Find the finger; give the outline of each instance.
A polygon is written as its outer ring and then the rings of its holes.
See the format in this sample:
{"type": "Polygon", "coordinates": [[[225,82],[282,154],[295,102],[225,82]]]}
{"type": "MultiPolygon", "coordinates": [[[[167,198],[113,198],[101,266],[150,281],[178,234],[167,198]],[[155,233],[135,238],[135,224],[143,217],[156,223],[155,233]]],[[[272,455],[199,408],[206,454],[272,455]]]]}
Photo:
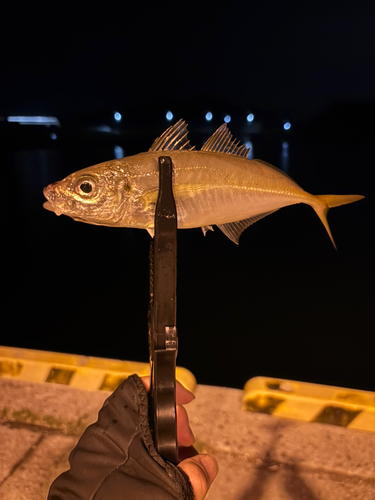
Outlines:
{"type": "Polygon", "coordinates": [[[218,472],[218,465],[215,459],[209,455],[199,455],[187,459],[179,463],[179,466],[188,476],[194,491],[195,500],[203,500],[205,497],[210,487],[218,472]]]}
{"type": "Polygon", "coordinates": [[[179,445],[185,447],[191,446],[194,442],[194,435],[189,425],[189,421],[188,416],[186,409],[182,406],[178,405],[176,408],[177,414],[177,440],[179,445]]]}
{"type": "Polygon", "coordinates": [[[149,376],[145,376],[141,378],[141,379],[147,392],[149,392],[150,388],[151,381],[151,377],[149,376]]]}
{"type": "Polygon", "coordinates": [[[195,395],[182,385],[180,382],[176,381],[176,403],[181,405],[190,403],[191,401],[195,399],[195,395]]]}

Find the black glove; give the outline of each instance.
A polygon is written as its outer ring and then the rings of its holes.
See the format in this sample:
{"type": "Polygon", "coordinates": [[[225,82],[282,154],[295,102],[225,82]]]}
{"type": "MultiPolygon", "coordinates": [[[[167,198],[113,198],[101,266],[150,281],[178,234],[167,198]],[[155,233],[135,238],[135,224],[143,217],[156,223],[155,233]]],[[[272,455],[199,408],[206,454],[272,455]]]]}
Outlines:
{"type": "Polygon", "coordinates": [[[52,483],[47,500],[136,500],[141,499],[164,500],[194,500],[193,491],[188,477],[179,467],[165,461],[156,451],[149,426],[148,413],[148,395],[140,378],[136,375],[132,375],[120,385],[104,403],[96,422],[87,428],[69,457],[70,469],[61,475],[52,483]]]}

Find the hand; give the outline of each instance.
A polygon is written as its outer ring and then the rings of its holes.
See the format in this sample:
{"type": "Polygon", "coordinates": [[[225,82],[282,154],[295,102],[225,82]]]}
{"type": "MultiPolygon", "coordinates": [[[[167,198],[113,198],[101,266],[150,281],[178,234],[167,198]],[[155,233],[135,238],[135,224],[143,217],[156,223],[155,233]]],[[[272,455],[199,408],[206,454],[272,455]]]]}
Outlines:
{"type": "MultiPolygon", "coordinates": [[[[178,465],[188,476],[192,486],[196,500],[203,500],[218,472],[218,465],[216,461],[212,456],[205,454],[202,454],[193,456],[181,461],[178,465]]],[[[177,382],[176,385],[177,439],[179,447],[191,447],[194,442],[194,435],[190,427],[187,412],[183,405],[190,403],[194,398],[193,394],[177,382]]],[[[150,389],[150,377],[143,377],[142,381],[147,391],[150,389]]]]}

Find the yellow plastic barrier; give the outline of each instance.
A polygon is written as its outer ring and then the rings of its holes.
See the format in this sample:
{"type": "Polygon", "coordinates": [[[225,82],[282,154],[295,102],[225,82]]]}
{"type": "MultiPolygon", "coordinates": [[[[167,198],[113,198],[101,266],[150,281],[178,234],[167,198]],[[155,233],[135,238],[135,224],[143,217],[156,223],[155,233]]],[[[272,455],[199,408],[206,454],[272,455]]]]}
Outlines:
{"type": "Polygon", "coordinates": [[[375,392],[357,390],[331,386],[280,379],[273,379],[265,377],[254,377],[246,383],[244,389],[245,393],[242,400],[242,406],[244,410],[265,413],[276,416],[313,422],[327,423],[355,429],[375,432],[375,392]]]}
{"type": "MultiPolygon", "coordinates": [[[[13,379],[44,383],[55,383],[68,385],[71,387],[89,390],[101,390],[112,391],[124,380],[130,375],[135,373],[142,377],[150,374],[150,367],[148,363],[125,361],[45,351],[0,346],[0,377],[9,377],[13,379]]],[[[185,368],[177,367],[176,377],[179,382],[193,393],[196,386],[196,380],[193,374],[185,368]]]]}

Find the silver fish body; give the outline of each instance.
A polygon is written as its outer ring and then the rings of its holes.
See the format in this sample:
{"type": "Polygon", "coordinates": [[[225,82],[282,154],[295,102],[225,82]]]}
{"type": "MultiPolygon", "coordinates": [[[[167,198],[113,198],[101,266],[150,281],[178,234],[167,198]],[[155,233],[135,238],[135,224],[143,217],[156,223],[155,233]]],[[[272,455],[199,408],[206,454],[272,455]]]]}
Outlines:
{"type": "Polygon", "coordinates": [[[83,222],[100,225],[141,228],[153,233],[156,200],[158,195],[158,158],[162,155],[170,155],[173,165],[173,190],[176,203],[179,228],[203,227],[204,232],[216,225],[233,241],[237,243],[240,235],[244,229],[261,218],[283,207],[298,203],[304,203],[312,206],[322,221],[333,241],[326,217],[329,208],[361,199],[361,195],[312,195],[305,191],[281,170],[260,160],[247,160],[247,150],[234,141],[226,125],[221,126],[199,151],[194,151],[187,139],[186,124],[181,120],[155,141],[150,151],[116,160],[109,161],[75,172],[64,179],[45,188],[44,193],[48,201],[43,205],[46,209],[54,211],[57,215],[64,214],[83,222]]]}

